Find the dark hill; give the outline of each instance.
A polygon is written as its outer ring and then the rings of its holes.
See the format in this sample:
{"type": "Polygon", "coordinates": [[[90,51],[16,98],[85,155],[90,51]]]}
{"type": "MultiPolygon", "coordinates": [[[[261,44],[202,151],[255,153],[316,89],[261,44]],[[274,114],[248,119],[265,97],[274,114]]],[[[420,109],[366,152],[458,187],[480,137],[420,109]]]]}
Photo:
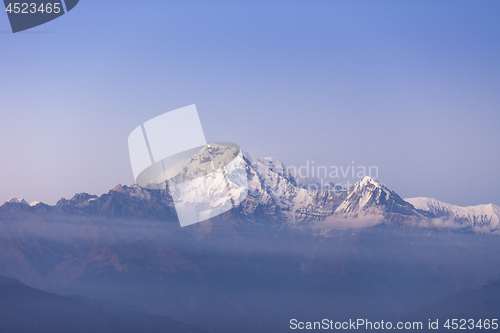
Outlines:
{"type": "Polygon", "coordinates": [[[200,329],[166,317],[146,314],[126,306],[110,305],[101,305],[97,302],[79,300],[42,291],[23,284],[15,279],[0,277],[0,332],[49,332],[53,333],[60,332],[131,332],[183,332],[188,333],[206,332],[200,329]]]}

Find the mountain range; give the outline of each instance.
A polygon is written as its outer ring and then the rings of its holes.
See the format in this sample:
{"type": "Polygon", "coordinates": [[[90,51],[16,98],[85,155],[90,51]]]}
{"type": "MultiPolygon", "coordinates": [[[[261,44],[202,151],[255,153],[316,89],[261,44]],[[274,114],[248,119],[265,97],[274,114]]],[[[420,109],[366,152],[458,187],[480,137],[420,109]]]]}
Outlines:
{"type": "MultiPolygon", "coordinates": [[[[467,207],[462,207],[444,203],[432,198],[412,198],[404,199],[374,178],[367,176],[348,188],[340,184],[331,184],[322,190],[311,186],[299,185],[284,163],[274,158],[257,158],[246,152],[243,156],[247,176],[248,196],[239,206],[225,215],[234,218],[255,221],[263,220],[272,221],[286,227],[294,227],[318,230],[340,227],[349,227],[370,226],[381,223],[435,229],[445,229],[486,233],[500,233],[500,207],[492,204],[467,207]]],[[[151,190],[141,188],[136,185],[128,186],[118,185],[107,193],[100,196],[83,193],[77,194],[71,199],[61,199],[53,206],[37,202],[28,203],[24,199],[12,198],[0,207],[0,218],[7,218],[19,210],[26,214],[94,216],[113,218],[128,218],[154,220],[172,222],[177,220],[174,206],[168,188],[151,190]]],[[[190,168],[199,167],[194,160],[190,168]]]]}
{"type": "MultiPolygon", "coordinates": [[[[500,278],[500,243],[498,239],[498,206],[486,205],[475,208],[451,206],[431,199],[404,199],[373,178],[365,177],[350,188],[332,183],[328,189],[318,190],[298,182],[281,161],[273,158],[258,159],[247,153],[244,158],[249,191],[247,197],[238,207],[206,221],[180,228],[169,189],[144,189],[140,187],[119,185],[102,196],[80,193],[69,199],[61,199],[54,206],[14,198],[0,207],[0,275],[16,279],[39,291],[61,295],[60,302],[84,302],[82,317],[88,318],[101,311],[103,316],[97,318],[104,323],[116,323],[114,313],[105,312],[109,302],[135,308],[121,313],[130,318],[132,326],[143,319],[145,327],[186,323],[188,329],[199,327],[210,332],[288,332],[290,318],[307,321],[324,319],[345,320],[359,316],[376,320],[392,320],[416,313],[420,320],[425,321],[423,309],[465,288],[500,278]]],[[[493,311],[500,311],[497,304],[480,294],[476,300],[480,307],[491,306],[493,311]]],[[[52,304],[51,297],[43,294],[39,304],[52,304]]],[[[7,290],[16,286],[8,283],[7,290]]]]}

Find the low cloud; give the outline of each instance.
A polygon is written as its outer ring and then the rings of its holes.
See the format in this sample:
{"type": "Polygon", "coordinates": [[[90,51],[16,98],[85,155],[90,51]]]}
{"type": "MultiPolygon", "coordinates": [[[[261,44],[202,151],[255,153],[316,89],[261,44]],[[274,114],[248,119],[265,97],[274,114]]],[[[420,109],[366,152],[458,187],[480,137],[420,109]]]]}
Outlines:
{"type": "Polygon", "coordinates": [[[365,217],[353,218],[342,218],[330,216],[321,221],[315,222],[312,226],[312,230],[321,229],[357,229],[369,227],[372,227],[376,225],[381,224],[384,220],[382,216],[365,217]]]}
{"type": "Polygon", "coordinates": [[[432,219],[425,219],[419,220],[416,224],[416,226],[420,228],[441,229],[451,229],[453,230],[464,229],[464,225],[455,221],[451,219],[434,218],[432,219]]]}

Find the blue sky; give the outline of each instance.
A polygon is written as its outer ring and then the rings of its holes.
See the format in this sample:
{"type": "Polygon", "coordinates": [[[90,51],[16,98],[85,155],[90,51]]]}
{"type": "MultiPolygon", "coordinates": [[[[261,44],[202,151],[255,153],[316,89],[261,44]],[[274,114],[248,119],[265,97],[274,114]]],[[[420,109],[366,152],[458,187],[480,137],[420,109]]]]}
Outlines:
{"type": "Polygon", "coordinates": [[[76,192],[104,193],[119,183],[130,184],[134,182],[128,156],[127,136],[136,126],[164,112],[196,103],[207,141],[232,141],[257,156],[273,156],[297,167],[314,160],[316,165],[335,166],[363,165],[379,167],[379,180],[404,197],[427,196],[453,204],[468,205],[491,202],[500,205],[500,181],[498,175],[500,160],[500,1],[176,1],[82,0],[75,9],[58,19],[22,33],[11,34],[6,13],[0,15],[0,127],[0,155],[0,202],[16,196],[52,204],[62,197],[72,197],[76,192]]]}

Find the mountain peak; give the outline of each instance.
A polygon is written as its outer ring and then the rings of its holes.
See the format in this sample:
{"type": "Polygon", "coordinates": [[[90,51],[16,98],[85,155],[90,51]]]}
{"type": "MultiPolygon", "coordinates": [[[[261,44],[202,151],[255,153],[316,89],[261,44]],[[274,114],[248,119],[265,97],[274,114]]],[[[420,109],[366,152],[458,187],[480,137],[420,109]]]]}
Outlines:
{"type": "Polygon", "coordinates": [[[351,187],[348,191],[348,196],[334,212],[338,216],[348,218],[355,218],[370,215],[389,216],[393,217],[395,214],[400,215],[415,216],[419,215],[415,210],[413,206],[399,197],[396,193],[390,190],[375,178],[369,176],[365,176],[351,187]]]}
{"type": "Polygon", "coordinates": [[[377,188],[381,188],[390,193],[391,191],[382,183],[376,178],[371,176],[365,176],[357,182],[355,183],[353,187],[360,187],[362,188],[368,186],[373,186],[377,188]]]}
{"type": "Polygon", "coordinates": [[[7,202],[8,203],[18,203],[28,205],[30,204],[23,198],[18,198],[14,196],[10,198],[7,202]]]}
{"type": "Polygon", "coordinates": [[[112,191],[123,192],[125,191],[125,189],[123,185],[121,184],[119,184],[115,186],[112,190],[112,191]]]}

